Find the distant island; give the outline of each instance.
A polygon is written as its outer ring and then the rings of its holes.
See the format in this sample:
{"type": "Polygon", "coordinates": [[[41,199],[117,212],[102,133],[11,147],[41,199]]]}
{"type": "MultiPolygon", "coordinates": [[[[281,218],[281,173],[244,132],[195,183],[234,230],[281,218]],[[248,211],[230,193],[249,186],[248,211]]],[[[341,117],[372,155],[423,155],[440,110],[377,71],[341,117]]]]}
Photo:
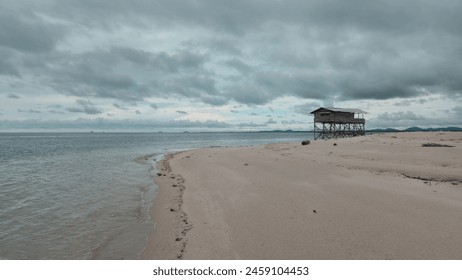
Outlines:
{"type": "MultiPolygon", "coordinates": [[[[410,128],[402,129],[403,130],[393,128],[389,128],[381,129],[383,128],[371,129],[366,129],[366,132],[422,132],[443,131],[462,131],[462,127],[446,127],[430,128],[412,127],[408,127],[410,128]]],[[[305,131],[293,130],[290,129],[286,130],[270,130],[258,131],[256,132],[265,133],[279,133],[281,132],[288,133],[313,132],[311,131],[305,131]]]]}
{"type": "Polygon", "coordinates": [[[447,127],[429,128],[413,127],[409,127],[409,128],[401,130],[393,128],[378,129],[374,129],[366,130],[368,132],[423,132],[442,131],[462,131],[462,127],[447,127]]]}

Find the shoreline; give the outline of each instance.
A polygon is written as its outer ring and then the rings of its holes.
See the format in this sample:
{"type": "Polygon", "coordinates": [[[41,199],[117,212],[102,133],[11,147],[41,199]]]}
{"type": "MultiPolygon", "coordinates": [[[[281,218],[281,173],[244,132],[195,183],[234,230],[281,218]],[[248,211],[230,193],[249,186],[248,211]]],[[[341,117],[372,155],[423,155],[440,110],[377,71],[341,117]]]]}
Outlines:
{"type": "Polygon", "coordinates": [[[158,187],[158,191],[155,197],[150,211],[151,219],[154,224],[154,228],[153,232],[148,238],[148,243],[144,250],[141,252],[140,259],[182,259],[186,244],[185,238],[186,234],[191,228],[186,214],[183,210],[183,205],[184,179],[178,174],[173,174],[168,161],[181,152],[176,153],[167,153],[157,164],[157,177],[153,180],[158,187]]]}
{"type": "Polygon", "coordinates": [[[140,259],[462,259],[462,240],[457,237],[462,228],[462,180],[460,159],[462,155],[462,132],[422,132],[404,133],[400,132],[324,141],[313,141],[310,145],[301,147],[300,143],[279,143],[246,147],[210,148],[186,151],[167,156],[158,163],[159,175],[155,180],[159,190],[150,213],[156,227],[140,259]],[[442,143],[443,146],[422,146],[426,143],[442,143]]]}

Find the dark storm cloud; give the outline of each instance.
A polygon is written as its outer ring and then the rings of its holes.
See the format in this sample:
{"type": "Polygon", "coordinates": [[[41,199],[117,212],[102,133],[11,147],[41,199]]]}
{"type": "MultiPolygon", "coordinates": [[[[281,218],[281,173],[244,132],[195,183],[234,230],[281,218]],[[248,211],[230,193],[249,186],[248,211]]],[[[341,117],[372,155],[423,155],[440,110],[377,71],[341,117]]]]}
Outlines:
{"type": "Polygon", "coordinates": [[[225,95],[226,97],[234,100],[239,103],[253,105],[260,105],[265,104],[276,97],[272,95],[272,92],[267,91],[262,87],[258,86],[260,85],[241,83],[243,84],[238,84],[231,86],[225,90],[225,95]]]}
{"type": "Polygon", "coordinates": [[[48,62],[48,76],[44,79],[50,79],[50,86],[60,92],[77,96],[89,97],[92,96],[104,98],[112,98],[122,100],[141,100],[145,95],[145,91],[129,73],[120,72],[113,70],[119,65],[120,61],[117,56],[111,55],[110,51],[94,51],[73,55],[69,54],[60,56],[48,62]]]}
{"type": "Polygon", "coordinates": [[[116,103],[114,103],[113,106],[118,109],[124,110],[128,110],[128,108],[123,105],[116,103]]]}
{"type": "Polygon", "coordinates": [[[426,96],[430,91],[449,95],[462,95],[462,16],[462,2],[455,0],[432,1],[428,0],[389,1],[297,0],[277,1],[245,0],[227,1],[205,0],[145,0],[129,1],[121,0],[81,1],[61,0],[5,1],[0,13],[0,53],[8,51],[17,53],[0,62],[0,75],[34,77],[45,88],[51,88],[64,94],[88,98],[95,97],[129,101],[141,101],[148,97],[178,97],[215,105],[223,105],[230,101],[251,105],[262,105],[282,96],[324,100],[388,99],[426,96]],[[126,41],[115,40],[107,47],[97,45],[90,50],[67,44],[74,51],[64,51],[56,47],[61,43],[66,45],[69,39],[76,36],[89,42],[97,33],[112,37],[122,30],[128,30],[126,41]],[[182,42],[169,45],[169,39],[155,38],[150,45],[130,45],[130,39],[157,33],[186,37],[182,42]],[[163,50],[152,50],[159,45],[164,45],[163,50]]]}
{"type": "Polygon", "coordinates": [[[57,5],[53,5],[49,11],[53,13],[65,15],[75,21],[84,24],[112,29],[120,26],[120,19],[132,24],[140,26],[147,24],[146,20],[156,19],[157,22],[170,24],[189,25],[198,25],[209,26],[223,31],[236,33],[245,30],[250,23],[259,18],[260,13],[270,12],[270,9],[277,8],[270,5],[269,9],[265,9],[265,5],[261,5],[260,1],[248,1],[244,0],[228,1],[224,1],[202,0],[198,1],[190,0],[162,0],[158,1],[142,0],[133,1],[129,2],[122,0],[82,1],[60,0],[57,5]]]}
{"type": "MultiPolygon", "coordinates": [[[[2,60],[0,60],[0,75],[16,76],[20,76],[18,68],[15,66],[13,61],[9,61],[11,60],[7,58],[9,57],[2,56],[2,60]]],[[[1,52],[0,50],[0,54],[1,56],[1,52]]]]}
{"type": "Polygon", "coordinates": [[[269,119],[264,123],[267,124],[277,124],[277,122],[275,121],[271,118],[269,119]]]}
{"type": "Polygon", "coordinates": [[[214,94],[217,94],[216,81],[207,75],[202,75],[197,72],[195,73],[191,72],[189,73],[185,73],[182,75],[176,75],[165,78],[161,81],[159,85],[162,92],[167,93],[180,95],[186,97],[197,99],[201,99],[206,100],[207,98],[211,99],[206,103],[219,103],[221,98],[214,99],[214,94]]]}
{"type": "Polygon", "coordinates": [[[114,54],[135,64],[144,66],[156,70],[171,73],[177,72],[181,69],[188,68],[198,68],[205,62],[206,58],[202,55],[185,51],[184,51],[170,55],[164,52],[154,53],[132,48],[124,48],[116,47],[111,49],[111,53],[114,54]]]}
{"type": "Polygon", "coordinates": [[[15,11],[3,6],[0,3],[0,46],[24,52],[44,52],[53,50],[58,41],[63,37],[63,30],[61,26],[52,23],[48,23],[38,17],[34,12],[25,10],[15,11]]]}
{"type": "Polygon", "coordinates": [[[232,58],[234,59],[227,60],[225,63],[228,67],[233,68],[240,72],[241,74],[245,75],[251,72],[252,71],[252,67],[241,60],[236,58],[232,58]]]}
{"type": "Polygon", "coordinates": [[[42,112],[40,110],[32,109],[25,110],[23,109],[18,109],[18,112],[29,113],[37,114],[41,114],[42,112]]]}
{"type": "Polygon", "coordinates": [[[149,52],[132,48],[112,48],[108,50],[97,50],[74,54],[68,53],[60,53],[54,56],[49,56],[46,65],[42,69],[41,76],[49,86],[58,91],[68,95],[88,97],[110,98],[123,101],[140,101],[147,97],[156,96],[166,97],[174,95],[196,98],[208,103],[223,103],[222,97],[212,95],[216,92],[214,80],[208,76],[199,74],[205,72],[203,65],[206,60],[205,56],[187,51],[180,51],[169,54],[162,52],[149,52]]]}
{"type": "Polygon", "coordinates": [[[213,94],[216,92],[212,92],[210,93],[206,93],[205,95],[201,95],[199,98],[200,101],[207,104],[214,105],[218,106],[227,104],[229,100],[227,97],[216,95],[213,94]]]}
{"type": "Polygon", "coordinates": [[[451,0],[433,1],[409,0],[400,2],[381,0],[376,1],[356,0],[351,1],[333,0],[291,0],[283,1],[275,0],[271,1],[249,0],[222,1],[210,0],[163,0],[155,1],[145,0],[129,1],[121,0],[83,1],[62,0],[58,1],[47,1],[55,4],[49,6],[49,11],[58,14],[62,14],[78,22],[92,25],[96,24],[107,27],[116,27],[121,25],[120,20],[124,19],[132,23],[141,25],[145,19],[155,19],[160,22],[206,26],[230,33],[240,34],[269,21],[279,21],[298,24],[321,26],[325,28],[337,28],[342,25],[346,28],[362,28],[367,27],[368,30],[383,31],[394,33],[406,33],[428,28],[459,34],[462,21],[459,16],[460,2],[451,0]]]}
{"type": "Polygon", "coordinates": [[[102,112],[100,109],[96,108],[94,104],[87,100],[80,99],[76,101],[77,105],[76,107],[70,107],[65,109],[69,112],[80,113],[84,113],[90,115],[94,115],[101,114],[102,112]]]}
{"type": "Polygon", "coordinates": [[[11,99],[20,99],[20,96],[19,96],[15,94],[8,94],[7,97],[11,99]]]}

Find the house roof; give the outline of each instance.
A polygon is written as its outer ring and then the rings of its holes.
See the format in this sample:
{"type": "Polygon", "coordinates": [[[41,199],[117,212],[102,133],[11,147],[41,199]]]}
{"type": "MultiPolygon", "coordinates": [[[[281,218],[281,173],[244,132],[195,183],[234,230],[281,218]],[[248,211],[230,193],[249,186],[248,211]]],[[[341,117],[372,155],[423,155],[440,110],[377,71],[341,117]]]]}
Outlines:
{"type": "Polygon", "coordinates": [[[325,107],[321,107],[311,112],[310,114],[313,114],[319,111],[339,112],[356,113],[361,113],[365,114],[368,113],[364,111],[359,109],[351,108],[341,108],[325,107]]]}

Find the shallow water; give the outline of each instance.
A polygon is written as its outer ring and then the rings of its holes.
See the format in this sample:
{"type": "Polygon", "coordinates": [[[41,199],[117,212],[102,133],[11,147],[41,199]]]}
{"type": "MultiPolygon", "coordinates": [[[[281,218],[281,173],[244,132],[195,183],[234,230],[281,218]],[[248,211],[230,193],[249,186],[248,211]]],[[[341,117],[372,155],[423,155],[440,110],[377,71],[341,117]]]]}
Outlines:
{"type": "Polygon", "coordinates": [[[311,133],[0,133],[0,259],[136,259],[146,244],[147,237],[154,227],[147,213],[155,194],[154,176],[156,163],[165,153],[194,148],[213,146],[238,146],[277,142],[298,141],[313,138],[311,133]]]}

